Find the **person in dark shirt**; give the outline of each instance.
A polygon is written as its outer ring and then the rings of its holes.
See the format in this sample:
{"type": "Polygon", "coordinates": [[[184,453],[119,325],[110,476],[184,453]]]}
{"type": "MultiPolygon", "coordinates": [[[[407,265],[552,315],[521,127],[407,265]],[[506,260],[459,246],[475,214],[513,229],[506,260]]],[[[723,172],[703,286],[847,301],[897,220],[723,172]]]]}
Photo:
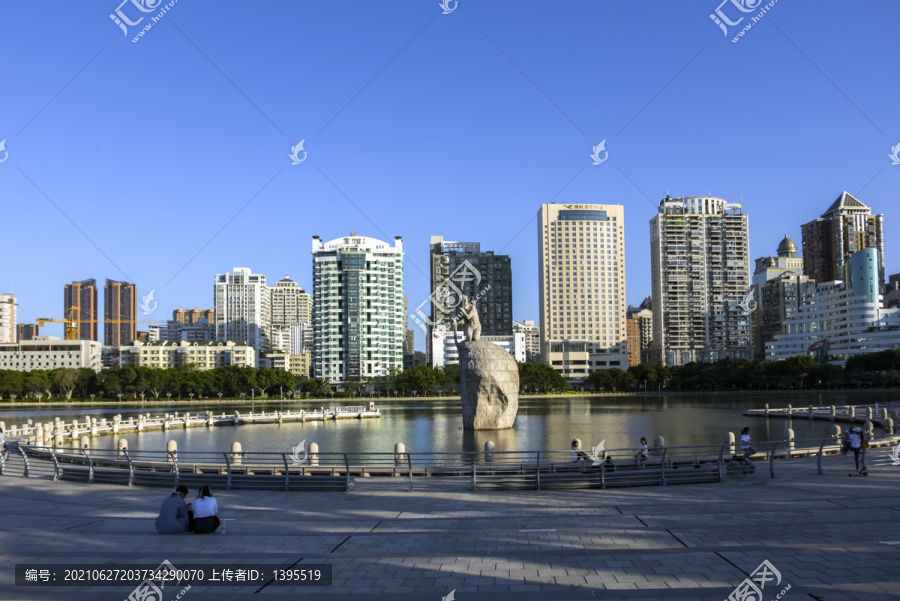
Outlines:
{"type": "Polygon", "coordinates": [[[156,521],[156,528],[159,533],[164,534],[169,534],[187,532],[189,523],[189,507],[184,500],[188,492],[187,486],[180,485],[172,494],[163,501],[159,514],[156,521]]]}

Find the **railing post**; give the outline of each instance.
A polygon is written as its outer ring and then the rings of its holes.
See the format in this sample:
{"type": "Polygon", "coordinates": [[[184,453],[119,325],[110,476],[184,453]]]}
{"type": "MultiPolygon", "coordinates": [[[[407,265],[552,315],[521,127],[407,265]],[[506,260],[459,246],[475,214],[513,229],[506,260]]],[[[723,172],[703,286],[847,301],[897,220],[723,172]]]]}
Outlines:
{"type": "Polygon", "coordinates": [[[605,489],[606,488],[605,479],[605,472],[606,470],[605,465],[605,461],[601,462],[600,469],[601,489],[605,489]]]}
{"type": "Polygon", "coordinates": [[[818,475],[823,475],[822,460],[824,446],[826,441],[824,439],[820,446],[818,453],[817,461],[818,475]]]}
{"type": "Polygon", "coordinates": [[[477,490],[476,485],[476,461],[474,455],[472,458],[472,483],[473,491],[477,490]]]}
{"type": "Polygon", "coordinates": [[[21,445],[17,447],[23,457],[25,466],[24,469],[23,476],[27,478],[30,474],[28,458],[21,445]]]}
{"type": "Polygon", "coordinates": [[[664,486],[667,484],[665,474],[665,463],[667,448],[664,447],[662,452],[660,464],[660,485],[664,486]]]}
{"type": "Polygon", "coordinates": [[[722,482],[722,472],[724,464],[724,451],[728,445],[722,445],[718,458],[717,468],[717,472],[718,482],[722,482]]]}
{"type": "Polygon", "coordinates": [[[286,492],[289,491],[289,468],[286,457],[286,453],[281,453],[284,465],[285,471],[284,473],[285,475],[284,489],[286,492]]]}
{"type": "Polygon", "coordinates": [[[54,476],[53,480],[55,481],[59,480],[59,464],[56,456],[54,452],[51,447],[50,453],[54,463],[54,476]]]}
{"type": "Polygon", "coordinates": [[[228,453],[223,453],[224,458],[226,463],[227,476],[226,483],[226,490],[231,489],[231,482],[232,478],[231,463],[228,453]]]}
{"type": "Polygon", "coordinates": [[[351,483],[350,469],[348,456],[345,452],[344,454],[346,479],[345,492],[349,492],[352,490],[351,483]]]}
{"type": "Polygon", "coordinates": [[[775,478],[774,468],[774,464],[775,456],[777,448],[777,441],[773,446],[770,452],[770,478],[775,478]]]}
{"type": "Polygon", "coordinates": [[[125,456],[128,462],[129,469],[129,473],[128,486],[133,486],[134,474],[134,467],[133,462],[130,457],[128,453],[127,449],[123,449],[122,452],[125,456]]]}
{"type": "Polygon", "coordinates": [[[413,489],[413,473],[411,461],[411,455],[408,453],[406,453],[406,457],[408,466],[409,484],[410,488],[409,489],[411,492],[413,489]]]}
{"type": "Polygon", "coordinates": [[[541,491],[540,474],[540,453],[539,450],[536,454],[536,490],[541,491]]]}
{"type": "Polygon", "coordinates": [[[93,481],[94,473],[92,464],[92,460],[88,454],[86,449],[82,449],[82,451],[83,455],[87,458],[89,467],[89,477],[88,482],[92,482],[93,481]]]}

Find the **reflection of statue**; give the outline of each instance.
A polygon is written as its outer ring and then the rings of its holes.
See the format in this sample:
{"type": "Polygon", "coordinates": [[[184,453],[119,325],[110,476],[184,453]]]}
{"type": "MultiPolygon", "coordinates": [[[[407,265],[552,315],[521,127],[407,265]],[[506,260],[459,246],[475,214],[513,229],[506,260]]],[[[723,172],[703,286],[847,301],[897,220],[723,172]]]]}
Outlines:
{"type": "MultiPolygon", "coordinates": [[[[476,301],[470,303],[468,296],[463,296],[462,301],[462,306],[460,310],[464,321],[466,322],[465,333],[467,341],[472,342],[480,340],[481,328],[480,320],[477,312],[476,301]]],[[[458,345],[459,343],[456,336],[457,330],[456,324],[461,320],[454,320],[454,337],[458,345]]]]}

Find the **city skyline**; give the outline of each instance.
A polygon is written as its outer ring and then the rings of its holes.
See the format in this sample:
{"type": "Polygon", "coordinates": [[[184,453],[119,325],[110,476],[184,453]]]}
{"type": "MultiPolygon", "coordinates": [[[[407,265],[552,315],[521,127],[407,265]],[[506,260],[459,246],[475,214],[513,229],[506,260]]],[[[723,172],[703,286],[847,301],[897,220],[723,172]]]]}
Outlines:
{"type": "MultiPolygon", "coordinates": [[[[354,229],[385,240],[401,234],[406,248],[406,291],[411,307],[428,298],[428,239],[433,234],[474,241],[512,258],[516,320],[538,319],[537,245],[531,234],[535,209],[545,203],[625,205],[628,302],[635,303],[650,294],[648,225],[659,199],[707,194],[739,203],[752,218],[750,256],[768,255],[785,233],[800,244],[800,225],[816,219],[842,189],[885,216],[884,237],[893,240],[900,229],[891,213],[900,172],[888,156],[900,137],[891,101],[900,85],[880,67],[893,50],[892,15],[900,16],[900,7],[886,2],[813,14],[801,7],[779,3],[735,45],[708,19],[715,6],[659,6],[649,13],[636,5],[556,6],[549,24],[545,12],[505,3],[462,3],[451,15],[442,15],[436,6],[360,6],[352,15],[328,5],[284,6],[277,22],[239,18],[230,10],[211,16],[205,7],[178,4],[135,45],[108,18],[109,9],[59,6],[49,21],[30,4],[3,6],[5,40],[15,53],[31,59],[3,64],[7,93],[2,101],[0,185],[10,222],[33,223],[36,206],[46,210],[36,225],[42,248],[3,270],[0,290],[17,293],[20,324],[59,315],[58,285],[87,278],[134,282],[140,298],[154,289],[158,312],[140,319],[164,318],[179,306],[211,306],[208,277],[238,264],[273,277],[289,272],[306,291],[313,288],[303,241],[315,234],[330,240],[354,229]],[[174,218],[187,219],[185,228],[153,228],[153,253],[141,226],[174,218]],[[589,50],[600,39],[604,48],[618,48],[613,60],[597,60],[606,52],[589,50]],[[248,43],[236,49],[224,31],[239,31],[248,43]],[[316,60],[296,60],[299,38],[316,60]],[[296,146],[304,160],[293,166],[289,155],[296,146]],[[828,42],[829,33],[848,41],[839,47],[828,42]],[[113,212],[110,198],[129,198],[113,212]],[[539,27],[546,43],[532,43],[539,27]]],[[[33,248],[34,227],[6,235],[13,248],[33,248]]],[[[900,272],[900,263],[888,244],[885,273],[900,272]]],[[[55,323],[45,333],[62,335],[55,323]]]]}

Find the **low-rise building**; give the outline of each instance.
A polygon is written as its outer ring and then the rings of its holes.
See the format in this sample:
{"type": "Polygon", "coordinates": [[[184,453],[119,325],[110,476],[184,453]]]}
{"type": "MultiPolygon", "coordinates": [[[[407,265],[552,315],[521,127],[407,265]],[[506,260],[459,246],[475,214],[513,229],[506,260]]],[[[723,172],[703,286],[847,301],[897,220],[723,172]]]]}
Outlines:
{"type": "Polygon", "coordinates": [[[562,375],[570,380],[581,380],[587,377],[591,372],[603,369],[617,368],[623,370],[628,370],[627,356],[623,356],[616,348],[609,348],[597,343],[585,341],[552,341],[548,348],[547,357],[547,363],[562,375]]]}
{"type": "Polygon", "coordinates": [[[312,362],[312,355],[311,351],[304,351],[298,354],[288,356],[288,371],[296,377],[305,379],[310,377],[312,362]]]}
{"type": "MultiPolygon", "coordinates": [[[[435,328],[432,332],[432,347],[431,368],[441,368],[447,364],[459,364],[459,357],[453,332],[443,328],[435,328]]],[[[508,352],[518,362],[526,361],[525,342],[525,336],[521,333],[517,333],[510,336],[481,336],[480,339],[494,343],[508,352]]],[[[461,343],[466,338],[463,332],[458,332],[458,338],[461,343]]]]}
{"type": "Polygon", "coordinates": [[[230,341],[224,342],[152,342],[144,343],[137,341],[132,345],[119,347],[119,366],[135,365],[158,368],[175,368],[190,365],[201,371],[230,365],[256,367],[256,351],[250,345],[240,345],[230,341]]]}
{"type": "Polygon", "coordinates": [[[28,371],[35,370],[51,370],[59,368],[89,368],[99,372],[101,368],[101,344],[95,341],[79,340],[64,340],[51,336],[38,336],[33,339],[16,343],[0,344],[0,370],[28,371]]]}

